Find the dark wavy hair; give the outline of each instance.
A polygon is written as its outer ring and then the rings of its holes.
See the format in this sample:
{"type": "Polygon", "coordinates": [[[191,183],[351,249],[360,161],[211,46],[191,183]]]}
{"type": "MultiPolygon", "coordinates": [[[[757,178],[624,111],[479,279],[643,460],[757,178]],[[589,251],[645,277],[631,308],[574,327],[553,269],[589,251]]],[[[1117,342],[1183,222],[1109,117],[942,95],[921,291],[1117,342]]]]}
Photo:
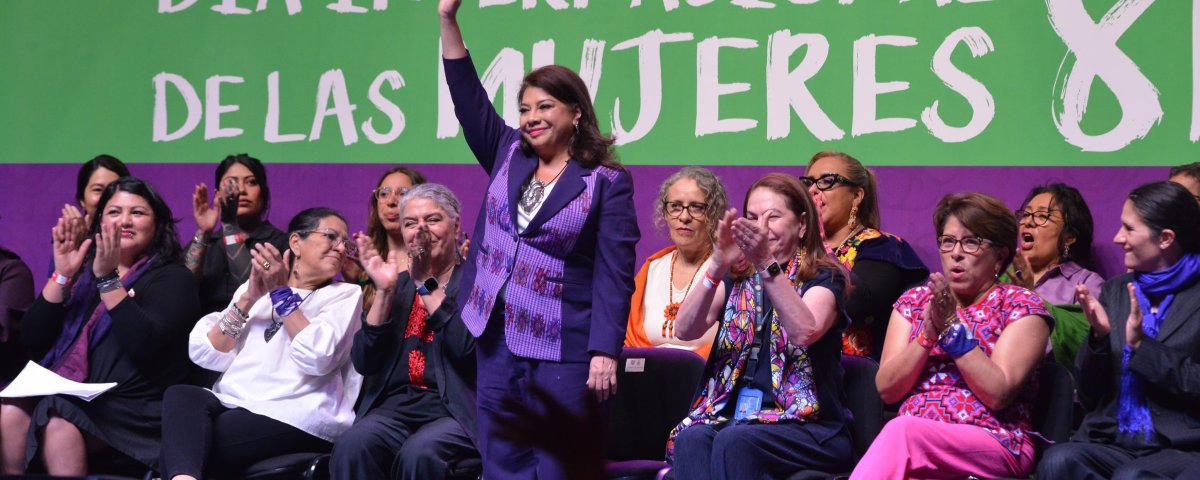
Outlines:
{"type": "Polygon", "coordinates": [[[1195,253],[1200,251],[1200,224],[1196,221],[1200,216],[1200,206],[1186,188],[1174,182],[1162,181],[1144,184],[1134,189],[1128,196],[1128,200],[1156,238],[1165,230],[1170,229],[1175,233],[1176,242],[1181,246],[1184,253],[1195,253]]]}
{"type": "Polygon", "coordinates": [[[962,192],[945,195],[936,206],[933,218],[936,235],[941,238],[946,222],[952,217],[957,218],[962,225],[978,237],[986,240],[996,247],[1004,249],[1000,271],[1007,269],[1015,254],[1017,247],[1018,227],[1015,217],[1004,203],[993,196],[976,192],[962,192]]]}
{"type": "Polygon", "coordinates": [[[1061,258],[1085,265],[1089,265],[1093,238],[1093,218],[1089,208],[1079,191],[1075,188],[1065,184],[1056,182],[1032,188],[1021,204],[1021,208],[1025,209],[1033,198],[1044,193],[1049,193],[1052,199],[1051,205],[1059,210],[1063,218],[1063,228],[1059,235],[1057,242],[1059,251],[1070,250],[1061,258]],[[1067,236],[1075,236],[1075,249],[1065,249],[1067,236]]]}
{"type": "Polygon", "coordinates": [[[864,196],[858,207],[857,220],[859,224],[872,229],[879,230],[881,223],[880,212],[878,204],[878,195],[875,175],[858,160],[851,155],[838,151],[827,150],[815,153],[808,164],[808,168],[823,158],[834,158],[840,161],[846,168],[848,174],[847,178],[858,186],[850,188],[861,188],[864,192],[864,196]]]}
{"type": "Polygon", "coordinates": [[[843,275],[846,287],[843,292],[849,292],[852,287],[851,280],[842,265],[827,252],[820,234],[820,220],[811,196],[806,188],[796,176],[783,173],[770,173],[760,178],[747,190],[742,209],[744,215],[752,192],[761,189],[766,189],[784,197],[788,209],[798,217],[804,216],[805,234],[800,243],[800,248],[805,252],[803,264],[798,267],[797,280],[801,282],[809,280],[815,277],[819,268],[828,268],[843,275]]]}
{"type": "Polygon", "coordinates": [[[399,173],[408,176],[414,186],[427,183],[427,179],[415,169],[399,166],[386,170],[379,178],[368,200],[367,234],[371,239],[377,251],[386,259],[389,253],[387,233],[379,219],[378,201],[375,196],[376,191],[388,176],[399,173]]]}
{"type": "Polygon", "coordinates": [[[265,220],[268,216],[270,208],[270,201],[271,197],[269,185],[265,168],[263,164],[259,159],[252,157],[245,153],[235,154],[226,157],[218,164],[215,175],[214,189],[220,188],[220,183],[222,178],[233,165],[240,164],[244,166],[251,171],[260,186],[263,205],[260,214],[260,219],[265,220]]]}
{"type": "MultiPolygon", "coordinates": [[[[90,237],[94,237],[99,231],[104,209],[117,192],[126,192],[143,198],[150,205],[154,218],[155,229],[154,236],[146,254],[156,256],[159,263],[172,263],[180,260],[182,251],[178,238],[175,226],[178,220],[174,219],[170,208],[150,184],[136,177],[125,176],[109,184],[102,194],[88,231],[90,237]]],[[[94,257],[96,246],[93,242],[85,259],[85,264],[90,264],[94,257]]]]}
{"type": "Polygon", "coordinates": [[[78,203],[82,204],[85,191],[91,176],[98,169],[103,168],[114,172],[120,177],[125,177],[130,175],[128,168],[122,161],[113,156],[105,154],[101,154],[84,163],[80,168],[77,175],[77,186],[75,198],[78,203]]]}
{"type": "MultiPolygon", "coordinates": [[[[615,138],[601,134],[590,94],[585,84],[578,74],[568,68],[556,65],[549,65],[537,69],[529,73],[523,80],[517,97],[522,98],[526,88],[537,87],[581,114],[570,148],[571,155],[587,169],[602,165],[623,170],[613,149],[615,138]]],[[[528,155],[533,155],[532,148],[522,140],[522,149],[528,155]]]]}

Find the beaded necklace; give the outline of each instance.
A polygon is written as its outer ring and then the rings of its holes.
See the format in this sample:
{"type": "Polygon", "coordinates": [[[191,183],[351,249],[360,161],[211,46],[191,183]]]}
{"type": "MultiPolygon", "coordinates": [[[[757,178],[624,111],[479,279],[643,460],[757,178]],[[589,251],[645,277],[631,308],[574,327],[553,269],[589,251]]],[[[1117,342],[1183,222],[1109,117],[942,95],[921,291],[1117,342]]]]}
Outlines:
{"type": "Polygon", "coordinates": [[[674,289],[673,276],[678,255],[678,249],[672,253],[672,258],[669,276],[668,289],[669,301],[664,310],[664,316],[665,320],[662,327],[662,336],[665,338],[674,338],[674,325],[682,302],[686,297],[699,271],[712,253],[711,250],[702,258],[688,283],[685,288],[683,296],[678,303],[674,301],[674,289]]]}

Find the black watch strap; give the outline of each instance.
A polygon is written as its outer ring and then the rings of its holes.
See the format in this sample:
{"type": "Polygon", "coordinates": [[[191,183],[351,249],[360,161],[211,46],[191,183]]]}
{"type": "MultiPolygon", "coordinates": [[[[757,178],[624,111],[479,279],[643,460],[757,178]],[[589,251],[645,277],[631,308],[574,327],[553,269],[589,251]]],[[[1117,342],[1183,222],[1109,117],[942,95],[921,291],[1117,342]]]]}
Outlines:
{"type": "Polygon", "coordinates": [[[417,284],[417,292],[421,295],[428,295],[434,291],[436,291],[439,286],[437,279],[433,277],[431,277],[417,284]]]}

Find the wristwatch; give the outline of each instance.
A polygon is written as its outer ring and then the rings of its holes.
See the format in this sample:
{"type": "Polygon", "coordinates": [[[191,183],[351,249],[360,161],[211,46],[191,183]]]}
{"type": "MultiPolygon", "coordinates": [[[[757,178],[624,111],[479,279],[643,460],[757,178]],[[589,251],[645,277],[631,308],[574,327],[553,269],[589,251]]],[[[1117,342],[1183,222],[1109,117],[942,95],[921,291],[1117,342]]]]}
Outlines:
{"type": "Polygon", "coordinates": [[[768,265],[765,269],[760,271],[760,273],[765,273],[764,277],[773,277],[781,272],[781,267],[777,261],[773,261],[770,265],[768,265]]]}
{"type": "Polygon", "coordinates": [[[428,295],[437,290],[439,286],[436,278],[431,277],[417,284],[417,292],[421,295],[428,295]]]}

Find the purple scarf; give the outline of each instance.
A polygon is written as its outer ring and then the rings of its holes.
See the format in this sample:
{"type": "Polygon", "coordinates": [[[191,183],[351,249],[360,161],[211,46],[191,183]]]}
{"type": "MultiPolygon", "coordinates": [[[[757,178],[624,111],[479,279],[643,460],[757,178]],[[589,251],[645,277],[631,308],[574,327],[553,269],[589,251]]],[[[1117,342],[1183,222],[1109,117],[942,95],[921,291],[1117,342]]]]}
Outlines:
{"type": "MultiPolygon", "coordinates": [[[[1142,329],[1147,338],[1156,339],[1163,320],[1167,315],[1175,294],[1192,285],[1200,278],[1200,255],[1186,254],[1173,265],[1160,271],[1145,273],[1136,273],[1133,281],[1136,297],[1142,313],[1142,329]],[[1152,300],[1159,300],[1157,314],[1151,311],[1152,300]]],[[[1118,399],[1117,421],[1120,434],[1149,441],[1153,438],[1154,428],[1148,407],[1145,400],[1145,394],[1141,379],[1128,370],[1128,365],[1133,350],[1126,344],[1123,348],[1121,387],[1118,399]]]]}
{"type": "MultiPolygon", "coordinates": [[[[66,306],[66,314],[61,331],[53,347],[38,363],[45,368],[52,369],[69,350],[88,320],[95,315],[99,315],[90,331],[88,342],[89,349],[94,348],[110,329],[112,320],[108,311],[101,300],[92,310],[87,307],[100,296],[96,289],[96,279],[90,267],[86,265],[77,276],[66,306]]],[[[132,265],[121,280],[123,286],[128,290],[147,271],[155,264],[155,257],[143,257],[132,265]]]]}

